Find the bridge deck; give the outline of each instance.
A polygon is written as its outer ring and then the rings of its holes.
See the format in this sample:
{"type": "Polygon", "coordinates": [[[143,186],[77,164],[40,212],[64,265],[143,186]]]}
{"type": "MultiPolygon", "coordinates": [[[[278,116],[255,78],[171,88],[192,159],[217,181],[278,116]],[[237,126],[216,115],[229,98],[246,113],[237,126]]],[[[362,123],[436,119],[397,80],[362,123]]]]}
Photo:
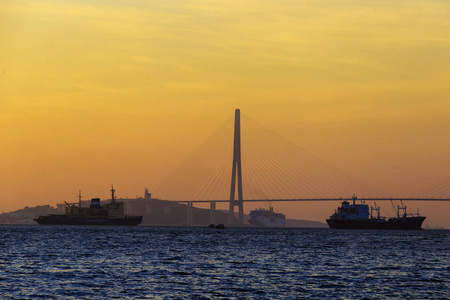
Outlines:
{"type": "MultiPolygon", "coordinates": [[[[313,198],[309,199],[255,199],[241,200],[244,202],[296,202],[317,201],[353,201],[353,198],[328,198],[318,199],[313,198]]],[[[444,198],[359,198],[355,201],[450,201],[450,199],[444,198]]],[[[230,203],[230,200],[178,200],[170,202],[179,203],[209,203],[213,202],[217,203],[226,202],[230,203]]]]}

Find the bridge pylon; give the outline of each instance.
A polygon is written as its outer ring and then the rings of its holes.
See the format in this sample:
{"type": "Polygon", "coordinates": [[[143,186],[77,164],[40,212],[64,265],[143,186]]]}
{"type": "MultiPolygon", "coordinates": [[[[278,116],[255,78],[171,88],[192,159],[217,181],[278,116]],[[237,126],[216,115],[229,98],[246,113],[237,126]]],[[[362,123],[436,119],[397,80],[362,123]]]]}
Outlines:
{"type": "Polygon", "coordinates": [[[242,178],[241,155],[241,146],[240,123],[240,110],[236,108],[235,113],[234,141],[233,154],[232,176],[230,197],[229,218],[229,224],[234,224],[234,207],[238,205],[239,211],[239,224],[244,224],[243,209],[243,199],[242,178]],[[235,200],[236,189],[236,178],[237,180],[237,186],[238,196],[235,200]]]}

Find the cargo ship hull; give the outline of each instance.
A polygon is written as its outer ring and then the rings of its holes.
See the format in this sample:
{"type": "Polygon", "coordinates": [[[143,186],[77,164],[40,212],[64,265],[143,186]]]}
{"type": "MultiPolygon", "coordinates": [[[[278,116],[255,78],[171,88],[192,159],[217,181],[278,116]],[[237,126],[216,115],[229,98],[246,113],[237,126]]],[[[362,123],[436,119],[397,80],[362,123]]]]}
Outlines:
{"type": "Polygon", "coordinates": [[[363,220],[350,220],[328,219],[326,221],[330,228],[339,229],[370,229],[393,230],[420,230],[423,223],[426,217],[408,217],[404,218],[394,218],[387,220],[372,218],[367,219],[363,220]]]}
{"type": "Polygon", "coordinates": [[[88,218],[76,216],[58,215],[50,215],[48,216],[42,216],[33,220],[42,225],[92,225],[115,226],[135,226],[139,225],[142,221],[142,216],[129,216],[122,218],[88,218]]]}

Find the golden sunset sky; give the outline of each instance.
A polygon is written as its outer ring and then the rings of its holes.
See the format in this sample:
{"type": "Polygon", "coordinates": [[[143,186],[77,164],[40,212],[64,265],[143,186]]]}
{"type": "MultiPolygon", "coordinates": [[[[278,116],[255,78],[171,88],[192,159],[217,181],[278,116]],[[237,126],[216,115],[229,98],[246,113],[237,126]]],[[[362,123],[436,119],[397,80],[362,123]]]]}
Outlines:
{"type": "MultiPolygon", "coordinates": [[[[450,0],[366,1],[326,1],[196,1],[72,0],[24,1],[2,0],[0,6],[0,208],[4,212],[31,206],[75,201],[79,188],[86,197],[108,197],[110,185],[114,183],[119,197],[142,196],[144,188],[155,185],[239,108],[248,116],[325,160],[392,196],[411,196],[450,176],[450,0]]],[[[286,213],[287,217],[323,221],[339,203],[315,204],[277,204],[275,209],[286,213]]],[[[450,227],[450,203],[414,203],[427,218],[425,225],[450,227]]]]}

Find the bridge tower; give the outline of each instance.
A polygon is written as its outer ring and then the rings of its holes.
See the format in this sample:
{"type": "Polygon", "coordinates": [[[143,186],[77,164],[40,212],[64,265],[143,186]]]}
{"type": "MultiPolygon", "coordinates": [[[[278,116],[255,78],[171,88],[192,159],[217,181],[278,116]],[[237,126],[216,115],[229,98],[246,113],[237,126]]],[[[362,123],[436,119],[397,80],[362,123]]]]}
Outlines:
{"type": "Polygon", "coordinates": [[[243,198],[242,179],[241,156],[241,146],[240,123],[240,110],[236,108],[235,113],[234,142],[233,155],[232,176],[230,197],[229,218],[229,224],[233,224],[234,214],[234,207],[238,205],[239,211],[239,224],[244,224],[243,209],[243,198]],[[235,200],[236,189],[236,178],[237,180],[237,184],[238,196],[235,200]]]}

